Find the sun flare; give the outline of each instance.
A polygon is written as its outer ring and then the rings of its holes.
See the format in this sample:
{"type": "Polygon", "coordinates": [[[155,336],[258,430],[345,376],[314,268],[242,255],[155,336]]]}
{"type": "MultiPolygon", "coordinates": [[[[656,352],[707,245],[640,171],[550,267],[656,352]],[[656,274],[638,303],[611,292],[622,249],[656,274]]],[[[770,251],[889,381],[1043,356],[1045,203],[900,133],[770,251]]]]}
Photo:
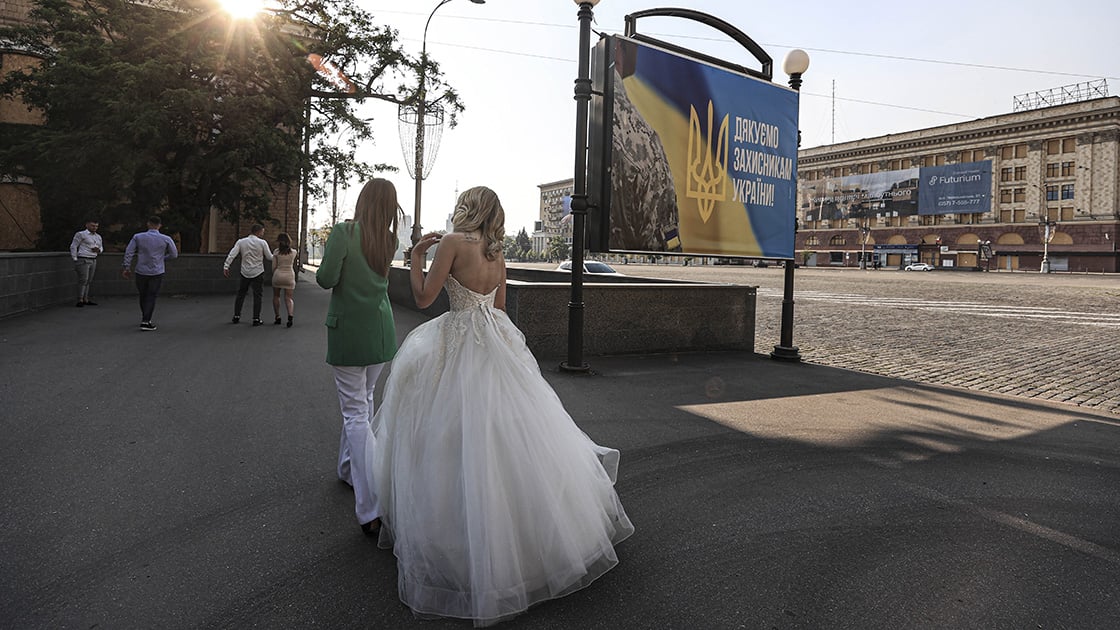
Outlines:
{"type": "Polygon", "coordinates": [[[229,15],[236,19],[250,19],[257,15],[263,8],[264,4],[264,0],[221,0],[222,7],[229,15]]]}

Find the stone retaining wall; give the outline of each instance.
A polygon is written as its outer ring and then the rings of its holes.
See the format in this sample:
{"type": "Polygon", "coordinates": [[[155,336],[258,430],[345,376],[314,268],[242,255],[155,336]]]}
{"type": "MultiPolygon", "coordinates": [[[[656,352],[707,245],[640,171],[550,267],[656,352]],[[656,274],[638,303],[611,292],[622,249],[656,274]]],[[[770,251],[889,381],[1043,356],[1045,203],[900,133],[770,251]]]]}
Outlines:
{"type": "MultiPolygon", "coordinates": [[[[740,285],[694,283],[619,277],[594,277],[594,281],[584,283],[584,352],[589,355],[725,350],[754,351],[756,287],[740,285]]],[[[564,273],[510,269],[507,285],[507,314],[525,335],[530,348],[537,357],[564,357],[567,353],[568,302],[571,296],[568,275],[564,273]],[[521,280],[522,275],[533,280],[521,280]]],[[[390,278],[390,297],[396,303],[417,311],[411,292],[406,268],[393,267],[390,278]]],[[[448,311],[448,301],[444,291],[435,303],[421,312],[433,317],[448,311]]]]}

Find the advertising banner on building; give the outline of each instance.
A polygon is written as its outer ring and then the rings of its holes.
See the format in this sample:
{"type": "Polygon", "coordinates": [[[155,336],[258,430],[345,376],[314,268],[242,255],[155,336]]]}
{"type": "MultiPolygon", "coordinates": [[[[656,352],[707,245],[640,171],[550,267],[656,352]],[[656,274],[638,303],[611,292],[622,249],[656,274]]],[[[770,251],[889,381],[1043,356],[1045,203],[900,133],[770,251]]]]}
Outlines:
{"type": "Polygon", "coordinates": [[[991,207],[991,163],[987,161],[932,167],[913,168],[802,181],[799,187],[799,215],[803,221],[837,220],[959,213],[987,213],[991,207]]]}
{"type": "Polygon", "coordinates": [[[991,161],[982,161],[933,167],[924,167],[920,169],[919,198],[919,214],[924,215],[955,213],[981,213],[989,211],[991,206],[991,161]]]}
{"type": "Polygon", "coordinates": [[[798,94],[791,89],[618,36],[602,38],[596,48],[593,77],[597,96],[593,98],[589,184],[591,206],[589,246],[593,251],[650,252],[777,258],[793,258],[796,181],[798,94]]]}

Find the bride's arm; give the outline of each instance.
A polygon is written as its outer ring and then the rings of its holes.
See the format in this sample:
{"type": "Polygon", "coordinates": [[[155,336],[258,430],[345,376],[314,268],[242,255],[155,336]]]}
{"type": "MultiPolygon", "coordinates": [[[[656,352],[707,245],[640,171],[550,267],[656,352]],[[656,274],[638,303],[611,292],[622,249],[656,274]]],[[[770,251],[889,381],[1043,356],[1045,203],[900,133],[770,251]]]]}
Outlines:
{"type": "MultiPolygon", "coordinates": [[[[501,259],[501,275],[497,291],[495,297],[494,304],[495,308],[505,311],[506,295],[506,268],[504,258],[503,256],[501,259]]],[[[499,253],[499,258],[503,255],[499,253]]]]}
{"type": "Polygon", "coordinates": [[[432,233],[423,237],[413,248],[411,256],[410,282],[414,299],[418,308],[426,308],[432,304],[438,296],[449,273],[458,244],[459,239],[449,234],[442,237],[438,234],[432,233]],[[433,261],[426,276],[422,269],[427,251],[434,243],[440,243],[433,261]]]}

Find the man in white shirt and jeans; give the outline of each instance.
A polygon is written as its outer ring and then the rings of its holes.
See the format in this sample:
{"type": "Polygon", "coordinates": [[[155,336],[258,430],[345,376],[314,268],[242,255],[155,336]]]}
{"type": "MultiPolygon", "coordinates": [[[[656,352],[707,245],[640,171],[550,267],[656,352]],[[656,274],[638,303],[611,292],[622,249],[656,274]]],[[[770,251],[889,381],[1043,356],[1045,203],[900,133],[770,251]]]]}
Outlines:
{"type": "Polygon", "coordinates": [[[262,325],[260,318],[262,302],[264,260],[273,261],[273,256],[266,241],[261,238],[264,228],[259,224],[254,224],[247,236],[238,240],[230,251],[224,264],[223,274],[228,278],[230,266],[235,258],[241,256],[240,270],[241,274],[240,284],[235,301],[232,323],[239,323],[244,300],[250,286],[253,290],[253,327],[262,325]]]}
{"type": "Polygon", "coordinates": [[[94,306],[98,305],[89,299],[89,289],[96,270],[96,259],[103,249],[102,237],[97,232],[100,222],[91,220],[86,222],[86,229],[75,233],[70,246],[70,254],[75,266],[78,282],[78,298],[75,307],[94,306]]]}

